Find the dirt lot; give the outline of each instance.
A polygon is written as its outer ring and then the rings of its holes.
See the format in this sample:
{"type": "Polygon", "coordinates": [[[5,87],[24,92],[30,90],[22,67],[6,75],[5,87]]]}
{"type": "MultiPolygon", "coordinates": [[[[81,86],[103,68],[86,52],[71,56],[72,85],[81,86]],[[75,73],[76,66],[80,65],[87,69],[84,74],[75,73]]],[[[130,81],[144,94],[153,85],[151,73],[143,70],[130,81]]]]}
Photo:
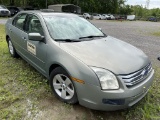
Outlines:
{"type": "MultiPolygon", "coordinates": [[[[47,83],[45,78],[41,75],[32,67],[20,58],[16,59],[11,58],[8,52],[7,45],[5,42],[4,26],[0,26],[0,73],[0,119],[8,119],[16,120],[14,119],[31,120],[78,120],[127,120],[125,119],[134,120],[140,120],[138,119],[147,120],[160,120],[160,81],[159,83],[160,75],[159,76],[160,68],[160,61],[157,60],[158,53],[160,56],[160,36],[154,35],[155,32],[160,31],[160,23],[145,22],[135,21],[122,21],[124,22],[116,21],[95,21],[90,21],[98,27],[103,29],[101,30],[107,34],[125,41],[130,43],[135,46],[143,50],[149,57],[152,61],[153,65],[156,70],[155,79],[152,87],[146,97],[137,104],[130,108],[125,110],[110,112],[106,112],[91,110],[82,106],[78,105],[71,105],[65,104],[61,102],[52,94],[50,89],[47,83]]],[[[5,23],[5,20],[0,20],[0,24],[5,23]]]]}

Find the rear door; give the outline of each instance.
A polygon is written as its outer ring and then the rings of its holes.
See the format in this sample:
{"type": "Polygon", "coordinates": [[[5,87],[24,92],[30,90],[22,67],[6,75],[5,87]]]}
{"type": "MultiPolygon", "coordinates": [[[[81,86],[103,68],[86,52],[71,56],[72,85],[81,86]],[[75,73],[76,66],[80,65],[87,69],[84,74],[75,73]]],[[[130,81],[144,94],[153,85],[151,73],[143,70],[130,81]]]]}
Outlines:
{"type": "Polygon", "coordinates": [[[14,19],[11,26],[9,26],[10,34],[11,41],[12,41],[15,48],[18,53],[19,54],[24,56],[25,52],[25,48],[24,47],[26,43],[27,42],[23,39],[26,39],[22,36],[27,33],[24,31],[24,25],[26,18],[27,14],[25,13],[21,13],[23,14],[20,14],[16,17],[14,19]]]}

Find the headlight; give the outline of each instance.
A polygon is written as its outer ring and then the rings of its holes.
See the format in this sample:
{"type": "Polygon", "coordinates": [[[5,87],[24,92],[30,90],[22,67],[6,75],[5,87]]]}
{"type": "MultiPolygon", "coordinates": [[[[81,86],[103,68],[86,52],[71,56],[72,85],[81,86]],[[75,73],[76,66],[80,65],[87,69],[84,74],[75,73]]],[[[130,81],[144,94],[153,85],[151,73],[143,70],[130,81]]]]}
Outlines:
{"type": "Polygon", "coordinates": [[[103,90],[108,89],[119,89],[119,86],[118,81],[114,74],[107,70],[99,68],[93,67],[91,67],[94,72],[95,72],[99,79],[100,80],[101,86],[103,90]]]}

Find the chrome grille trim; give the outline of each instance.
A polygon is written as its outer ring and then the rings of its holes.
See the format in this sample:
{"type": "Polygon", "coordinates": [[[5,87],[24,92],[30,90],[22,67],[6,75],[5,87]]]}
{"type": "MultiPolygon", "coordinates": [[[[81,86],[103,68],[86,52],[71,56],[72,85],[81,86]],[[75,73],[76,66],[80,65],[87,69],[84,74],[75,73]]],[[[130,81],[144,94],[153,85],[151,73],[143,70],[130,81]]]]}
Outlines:
{"type": "Polygon", "coordinates": [[[152,66],[153,65],[149,64],[147,66],[140,70],[136,72],[126,75],[120,75],[120,77],[124,82],[127,87],[131,87],[141,82],[147,78],[150,74],[152,70],[152,66]]]}

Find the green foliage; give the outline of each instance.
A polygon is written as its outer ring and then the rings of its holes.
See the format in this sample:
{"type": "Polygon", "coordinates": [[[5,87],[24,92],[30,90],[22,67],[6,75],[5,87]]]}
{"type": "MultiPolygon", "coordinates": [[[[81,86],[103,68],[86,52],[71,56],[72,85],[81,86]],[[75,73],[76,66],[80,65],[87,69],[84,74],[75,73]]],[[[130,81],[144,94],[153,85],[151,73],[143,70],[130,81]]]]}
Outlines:
{"type": "Polygon", "coordinates": [[[160,18],[160,9],[159,8],[149,9],[143,8],[142,6],[138,5],[134,6],[131,6],[132,11],[132,15],[133,14],[142,18],[146,18],[147,20],[147,17],[153,16],[154,17],[160,18]]]}
{"type": "Polygon", "coordinates": [[[130,5],[125,5],[122,7],[120,7],[119,12],[119,14],[126,15],[130,15],[132,13],[133,9],[132,10],[130,5]]]}
{"type": "MultiPolygon", "coordinates": [[[[57,4],[74,4],[80,6],[82,10],[82,12],[86,12],[99,13],[110,13],[114,14],[118,13],[120,6],[124,5],[125,1],[126,0],[47,0],[48,4],[48,5],[57,4]]],[[[44,0],[0,0],[0,4],[8,5],[23,6],[33,6],[35,8],[46,8],[46,1],[44,0]]]]}
{"type": "Polygon", "coordinates": [[[42,8],[46,8],[46,1],[47,1],[48,5],[57,4],[74,4],[80,6],[82,10],[82,12],[97,13],[108,13],[115,14],[128,15],[133,14],[142,18],[146,18],[145,19],[150,16],[152,16],[160,18],[160,10],[159,8],[155,9],[148,10],[148,9],[142,7],[144,6],[137,5],[133,6],[127,5],[125,5],[126,0],[0,0],[0,4],[3,4],[7,6],[10,5],[20,6],[23,7],[27,6],[31,6],[35,8],[42,9],[42,8]]]}
{"type": "Polygon", "coordinates": [[[133,10],[133,14],[137,16],[143,16],[144,13],[143,12],[144,10],[142,6],[138,5],[134,6],[131,6],[132,10],[133,10]]]}
{"type": "Polygon", "coordinates": [[[155,32],[151,34],[155,36],[160,36],[160,31],[156,32],[158,31],[155,32]]]}

